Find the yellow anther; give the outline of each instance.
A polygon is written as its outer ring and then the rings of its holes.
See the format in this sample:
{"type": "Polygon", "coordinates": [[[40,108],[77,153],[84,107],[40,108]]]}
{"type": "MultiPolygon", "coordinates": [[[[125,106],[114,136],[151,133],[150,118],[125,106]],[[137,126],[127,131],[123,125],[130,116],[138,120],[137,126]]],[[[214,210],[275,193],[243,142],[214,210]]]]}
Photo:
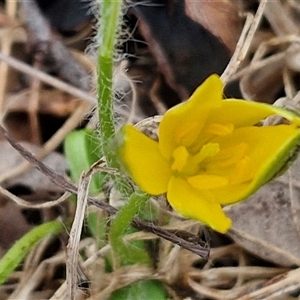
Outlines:
{"type": "Polygon", "coordinates": [[[171,168],[173,171],[177,171],[179,172],[183,169],[187,162],[189,155],[188,151],[187,150],[184,146],[179,146],[173,151],[173,155],[172,155],[174,160],[172,164],[171,168]]]}

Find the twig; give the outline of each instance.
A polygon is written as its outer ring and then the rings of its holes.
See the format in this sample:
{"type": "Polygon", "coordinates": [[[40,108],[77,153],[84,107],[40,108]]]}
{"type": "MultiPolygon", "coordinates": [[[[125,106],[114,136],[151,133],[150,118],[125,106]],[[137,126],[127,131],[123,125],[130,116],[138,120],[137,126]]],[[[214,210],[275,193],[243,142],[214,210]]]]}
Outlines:
{"type": "MultiPolygon", "coordinates": [[[[36,156],[39,159],[41,159],[50,153],[60,145],[67,134],[69,132],[75,128],[82,119],[83,116],[89,111],[90,111],[91,107],[90,103],[82,102],[76,109],[63,125],[43,146],[42,150],[37,153],[36,156]]],[[[22,163],[4,174],[0,176],[0,183],[21,174],[31,168],[33,166],[27,161],[22,163]]]]}
{"type": "MultiPolygon", "coordinates": [[[[30,133],[32,143],[35,144],[40,145],[42,140],[41,135],[40,124],[38,116],[39,102],[41,85],[41,81],[37,78],[33,78],[32,82],[31,80],[30,93],[28,107],[28,111],[30,130],[31,135],[30,133]]],[[[36,61],[33,66],[40,68],[41,66],[40,62],[36,61]]]]}
{"type": "Polygon", "coordinates": [[[226,68],[223,73],[222,72],[221,78],[224,84],[226,84],[231,78],[233,74],[235,74],[239,67],[241,62],[244,60],[246,52],[244,49],[245,41],[250,27],[252,23],[253,25],[253,18],[252,14],[247,14],[246,22],[245,23],[241,34],[239,39],[235,50],[226,68]]]}
{"type": "Polygon", "coordinates": [[[68,199],[70,195],[70,193],[66,192],[60,197],[56,200],[52,201],[48,201],[44,203],[38,204],[34,204],[23,199],[11,193],[7,190],[0,186],[0,194],[13,201],[17,204],[23,207],[40,209],[45,208],[49,208],[60,204],[68,199]]]}
{"type": "MultiPolygon", "coordinates": [[[[37,78],[42,81],[77,98],[87,101],[93,105],[96,105],[98,99],[92,95],[58,79],[45,73],[44,72],[34,68],[31,66],[19,60],[9,56],[5,55],[0,52],[0,60],[8,64],[13,68],[30,76],[37,78]]],[[[120,107],[115,107],[114,109],[116,113],[120,114],[121,116],[128,117],[128,112],[120,107]]],[[[134,119],[133,121],[138,121],[138,119],[134,119]]]]}
{"type": "MultiPolygon", "coordinates": [[[[0,112],[2,112],[7,84],[8,76],[8,66],[2,62],[1,64],[0,62],[0,73],[1,77],[0,90],[0,112]]],[[[6,37],[1,40],[1,50],[5,55],[9,55],[14,41],[13,39],[13,35],[11,35],[11,28],[8,28],[7,33],[5,36],[6,37]]],[[[17,1],[7,1],[5,4],[6,11],[7,15],[11,18],[13,18],[16,16],[17,8],[17,1]]]]}
{"type": "Polygon", "coordinates": [[[0,59],[8,64],[12,67],[22,72],[39,79],[44,82],[54,87],[63,91],[76,97],[90,102],[95,105],[97,103],[97,99],[93,96],[88,94],[88,93],[77,88],[60,80],[41,71],[36,69],[25,63],[12,57],[7,56],[0,52],[0,59]]]}
{"type": "Polygon", "coordinates": [[[267,5],[267,0],[261,0],[260,4],[257,10],[256,14],[250,27],[251,28],[248,28],[249,24],[248,23],[250,19],[251,18],[248,18],[245,25],[240,39],[238,43],[238,46],[231,60],[222,75],[222,79],[226,84],[230,79],[230,78],[237,70],[240,64],[244,59],[249,49],[253,39],[255,33],[259,25],[265,9],[266,3],[267,5]],[[246,37],[244,37],[245,33],[245,31],[249,31],[246,37]],[[243,44],[242,48],[241,44],[243,44]]]}

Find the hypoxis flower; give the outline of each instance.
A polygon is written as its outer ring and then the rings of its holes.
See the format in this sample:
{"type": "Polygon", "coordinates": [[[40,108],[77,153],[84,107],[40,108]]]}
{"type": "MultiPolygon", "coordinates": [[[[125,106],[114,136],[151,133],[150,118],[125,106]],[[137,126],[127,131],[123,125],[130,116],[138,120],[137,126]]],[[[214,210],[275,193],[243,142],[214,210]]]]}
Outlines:
{"type": "Polygon", "coordinates": [[[197,89],[188,101],[169,109],[163,117],[158,130],[159,141],[154,141],[130,125],[125,125],[122,130],[123,134],[123,139],[119,149],[119,155],[126,169],[134,181],[141,189],[150,194],[155,195],[167,193],[167,200],[175,210],[184,216],[202,221],[218,231],[224,233],[231,227],[231,221],[222,210],[223,205],[235,203],[244,199],[253,193],[262,185],[271,179],[282,167],[295,149],[300,140],[300,132],[298,128],[300,120],[297,116],[285,110],[265,104],[234,99],[222,100],[222,94],[223,84],[217,75],[212,75],[197,89]],[[260,126],[259,122],[271,115],[279,115],[289,121],[275,126],[260,126]]]}

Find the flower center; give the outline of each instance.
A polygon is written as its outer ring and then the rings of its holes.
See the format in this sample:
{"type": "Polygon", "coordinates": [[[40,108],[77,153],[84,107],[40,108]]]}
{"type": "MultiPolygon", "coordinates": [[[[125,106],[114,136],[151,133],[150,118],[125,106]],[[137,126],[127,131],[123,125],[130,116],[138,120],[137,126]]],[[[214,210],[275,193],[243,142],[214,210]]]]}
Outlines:
{"type": "MultiPolygon", "coordinates": [[[[171,168],[175,176],[185,178],[190,185],[198,189],[211,189],[224,187],[228,185],[239,184],[251,180],[254,175],[254,167],[251,159],[247,154],[249,151],[249,146],[244,143],[240,143],[231,147],[220,149],[220,145],[217,143],[208,143],[203,145],[199,152],[195,154],[191,154],[185,146],[180,146],[174,149],[172,157],[173,158],[171,168]]],[[[221,128],[217,128],[214,123],[210,130],[224,130],[221,128]]]]}
{"type": "Polygon", "coordinates": [[[213,157],[220,151],[219,145],[216,143],[208,143],[203,146],[199,152],[194,155],[190,154],[185,146],[180,146],[176,148],[173,152],[173,162],[171,167],[172,171],[174,171],[180,174],[187,175],[191,175],[197,173],[202,162],[208,158],[213,157]]]}

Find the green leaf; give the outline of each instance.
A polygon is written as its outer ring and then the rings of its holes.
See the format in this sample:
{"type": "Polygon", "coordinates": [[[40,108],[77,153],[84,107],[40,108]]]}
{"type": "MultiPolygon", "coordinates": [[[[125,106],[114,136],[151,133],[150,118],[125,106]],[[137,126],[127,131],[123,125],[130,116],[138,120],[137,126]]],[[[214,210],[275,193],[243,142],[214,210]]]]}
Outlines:
{"type": "MultiPolygon", "coordinates": [[[[64,149],[67,159],[70,171],[70,174],[72,181],[76,182],[83,171],[87,171],[91,166],[94,163],[102,157],[99,137],[95,131],[86,129],[71,132],[66,138],[64,144],[64,149]]],[[[102,246],[105,239],[105,228],[107,221],[105,217],[100,212],[93,212],[88,214],[87,218],[88,228],[92,235],[97,239],[99,248],[102,246]]],[[[95,195],[101,192],[106,178],[106,174],[98,172],[93,177],[90,186],[90,193],[95,195]]]]}
{"type": "Polygon", "coordinates": [[[61,222],[57,221],[50,221],[52,222],[45,223],[34,228],[17,241],[7,252],[0,261],[0,285],[4,283],[10,275],[19,265],[23,260],[29,252],[37,243],[48,235],[51,234],[55,235],[59,233],[63,230],[63,226],[61,222]]]}
{"type": "MultiPolygon", "coordinates": [[[[86,129],[74,131],[69,134],[66,138],[64,144],[64,150],[69,166],[71,179],[75,182],[78,181],[82,171],[87,171],[91,166],[94,163],[102,157],[100,143],[99,138],[96,132],[92,130],[86,129]]],[[[102,191],[102,187],[105,179],[105,174],[101,173],[98,173],[94,175],[90,185],[90,190],[91,194],[96,194],[102,191]]]]}
{"type": "Polygon", "coordinates": [[[136,282],[129,286],[123,288],[114,292],[109,299],[110,300],[139,300],[143,299],[156,300],[165,300],[169,299],[168,295],[162,283],[158,281],[154,280],[143,280],[145,281],[140,281],[136,282]]]}

